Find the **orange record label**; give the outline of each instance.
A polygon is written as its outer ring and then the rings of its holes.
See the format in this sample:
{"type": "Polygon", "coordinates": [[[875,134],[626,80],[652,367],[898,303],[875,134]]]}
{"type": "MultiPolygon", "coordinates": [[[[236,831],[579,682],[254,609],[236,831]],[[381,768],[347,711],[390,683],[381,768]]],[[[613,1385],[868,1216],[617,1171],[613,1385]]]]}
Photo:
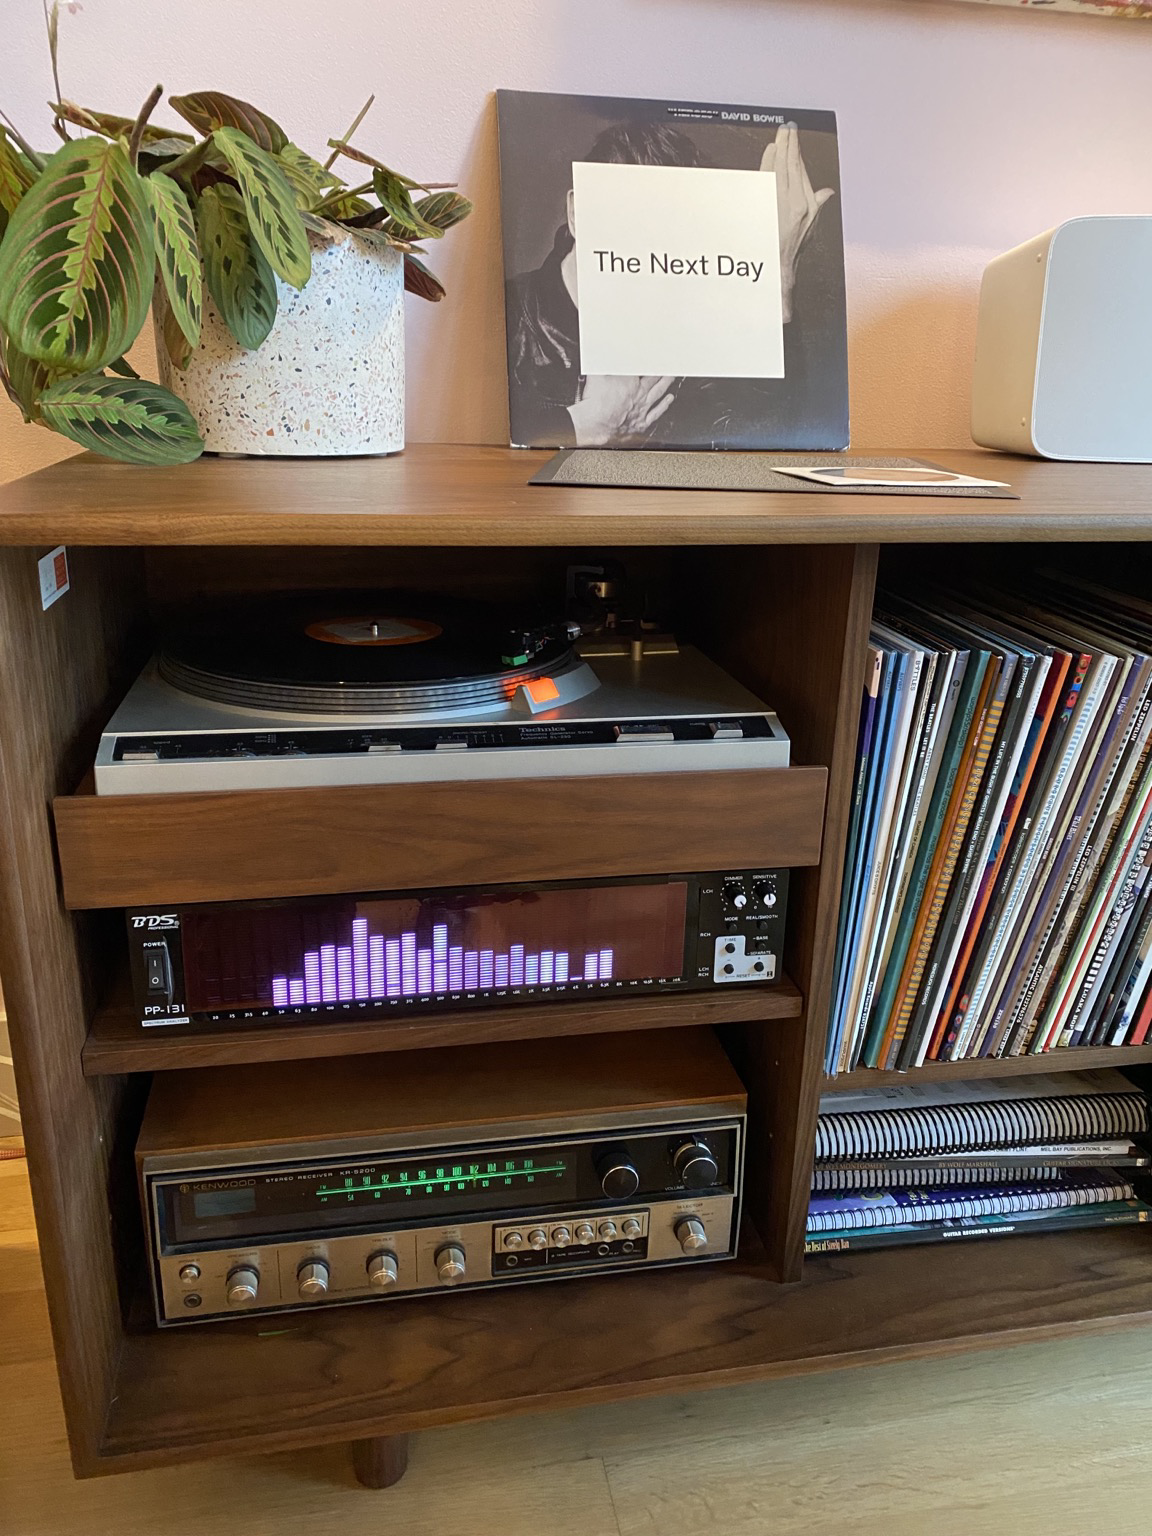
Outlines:
{"type": "Polygon", "coordinates": [[[442,632],[442,627],[430,621],[389,616],[371,616],[336,618],[307,625],[306,632],[310,637],[331,644],[362,646],[394,646],[418,644],[439,636],[442,632]]]}

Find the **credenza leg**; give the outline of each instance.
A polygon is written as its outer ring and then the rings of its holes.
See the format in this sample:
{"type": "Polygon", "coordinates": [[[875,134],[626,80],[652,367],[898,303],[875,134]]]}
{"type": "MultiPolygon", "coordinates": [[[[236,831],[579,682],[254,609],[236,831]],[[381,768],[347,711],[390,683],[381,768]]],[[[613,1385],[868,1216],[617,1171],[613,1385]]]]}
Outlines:
{"type": "Polygon", "coordinates": [[[351,1442],[352,1463],[357,1480],[366,1488],[381,1489],[394,1485],[404,1476],[408,1461],[408,1434],[392,1436],[381,1436],[351,1442]]]}

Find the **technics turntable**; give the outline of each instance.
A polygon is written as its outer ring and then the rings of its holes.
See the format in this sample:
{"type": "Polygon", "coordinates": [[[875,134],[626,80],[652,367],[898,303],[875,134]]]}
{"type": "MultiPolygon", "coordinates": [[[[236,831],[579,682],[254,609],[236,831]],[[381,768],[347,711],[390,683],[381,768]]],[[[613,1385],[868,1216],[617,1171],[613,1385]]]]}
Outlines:
{"type": "Polygon", "coordinates": [[[773,712],[695,649],[641,630],[584,635],[578,623],[538,621],[533,615],[492,605],[406,593],[360,592],[257,599],[210,608],[172,629],[103,732],[94,770],[97,794],[130,794],[398,782],[519,778],[788,766],[790,742],[773,712]]]}

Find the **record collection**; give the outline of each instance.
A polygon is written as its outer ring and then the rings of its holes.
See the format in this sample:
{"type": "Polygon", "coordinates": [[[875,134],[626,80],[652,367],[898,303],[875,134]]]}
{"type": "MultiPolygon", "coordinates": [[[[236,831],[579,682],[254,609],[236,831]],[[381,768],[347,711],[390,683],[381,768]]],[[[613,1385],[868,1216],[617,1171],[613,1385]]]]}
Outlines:
{"type": "Polygon", "coordinates": [[[835,1252],[910,1243],[951,1241],[1145,1222],[1152,1211],[1135,1185],[1151,1160],[1140,1139],[1150,1126],[1147,1100],[1120,1072],[1109,1070],[1027,1078],[1013,1084],[1002,1080],[926,1085],[900,1083],[855,1094],[832,1093],[822,1099],[806,1235],[808,1253],[835,1252]]]}
{"type": "Polygon", "coordinates": [[[1152,1007],[1152,603],[1049,571],[1010,593],[981,588],[912,598],[895,592],[880,596],[870,637],[838,934],[826,1070],[833,1075],[859,1066],[903,1070],[927,1062],[1037,1054],[1075,1047],[1139,1044],[1150,1038],[1152,1007]]]}

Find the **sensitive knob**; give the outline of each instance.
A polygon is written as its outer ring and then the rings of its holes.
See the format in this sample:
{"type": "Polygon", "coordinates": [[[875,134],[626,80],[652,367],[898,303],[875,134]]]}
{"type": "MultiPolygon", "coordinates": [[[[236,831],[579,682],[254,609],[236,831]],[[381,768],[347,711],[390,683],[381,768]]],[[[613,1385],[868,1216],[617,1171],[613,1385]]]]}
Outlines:
{"type": "Polygon", "coordinates": [[[675,1234],[683,1252],[688,1253],[695,1252],[707,1247],[708,1240],[706,1231],[702,1223],[697,1218],[685,1218],[676,1223],[675,1234]]]}
{"type": "Polygon", "coordinates": [[[395,1255],[387,1251],[382,1251],[370,1256],[366,1264],[367,1275],[370,1283],[376,1289],[385,1290],[396,1284],[398,1279],[398,1263],[395,1255]]]}
{"type": "Polygon", "coordinates": [[[229,1306],[238,1307],[254,1303],[258,1296],[260,1276],[256,1268],[249,1266],[240,1266],[230,1271],[226,1283],[226,1299],[229,1306]]]}
{"type": "Polygon", "coordinates": [[[689,1188],[702,1188],[711,1187],[717,1182],[719,1171],[716,1158],[707,1144],[695,1137],[679,1145],[673,1153],[674,1167],[682,1185],[689,1188]]]}
{"type": "Polygon", "coordinates": [[[442,1247],[436,1252],[435,1259],[439,1281],[446,1285],[455,1285],[466,1277],[466,1257],[463,1249],[455,1244],[442,1247]]]}
{"type": "Polygon", "coordinates": [[[759,880],[753,883],[752,891],[754,905],[758,908],[771,909],[777,904],[777,895],[774,881],[767,880],[759,880]]]}
{"type": "Polygon", "coordinates": [[[302,1300],[319,1300],[327,1294],[329,1287],[329,1265],[322,1260],[315,1259],[303,1262],[297,1270],[298,1294],[302,1300]]]}
{"type": "Polygon", "coordinates": [[[639,1174],[626,1151],[620,1148],[611,1148],[601,1153],[596,1160],[596,1168],[604,1195],[611,1199],[630,1199],[639,1188],[639,1174]]]}

